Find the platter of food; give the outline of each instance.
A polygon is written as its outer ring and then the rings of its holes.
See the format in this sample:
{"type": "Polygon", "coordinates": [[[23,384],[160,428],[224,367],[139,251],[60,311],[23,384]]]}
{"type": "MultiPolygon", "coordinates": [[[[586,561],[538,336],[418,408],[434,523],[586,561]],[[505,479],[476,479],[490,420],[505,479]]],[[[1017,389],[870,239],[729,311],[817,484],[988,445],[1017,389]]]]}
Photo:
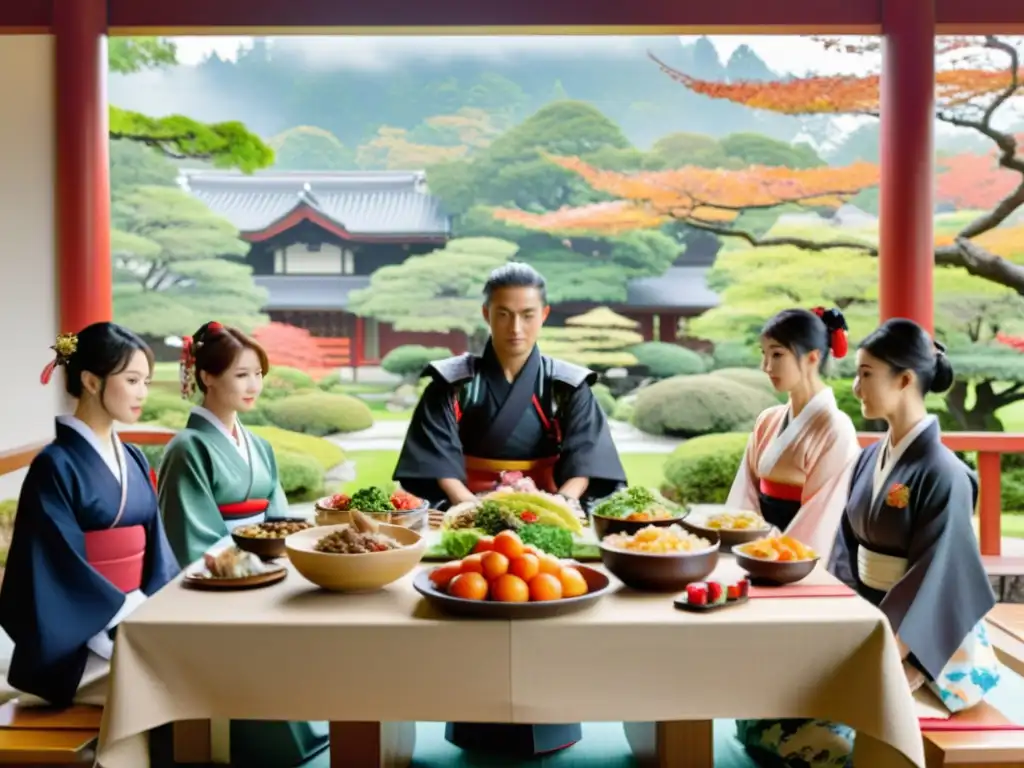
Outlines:
{"type": "Polygon", "coordinates": [[[440,610],[453,615],[480,618],[523,619],[544,618],[567,614],[588,608],[614,588],[607,574],[591,567],[561,560],[523,541],[516,531],[506,529],[495,536],[489,550],[470,554],[456,561],[420,571],[414,578],[413,586],[423,597],[440,610]]]}
{"type": "Polygon", "coordinates": [[[372,486],[356,490],[351,496],[341,493],[319,499],[315,504],[316,514],[316,524],[321,526],[349,523],[351,510],[356,510],[379,522],[406,527],[415,530],[421,530],[426,526],[429,512],[429,504],[421,498],[400,489],[388,493],[382,488],[372,486]]]}
{"type": "Polygon", "coordinates": [[[457,560],[488,548],[492,539],[504,531],[514,531],[525,544],[558,558],[597,559],[596,544],[586,541],[582,513],[563,497],[539,491],[516,490],[508,485],[486,494],[475,500],[454,506],[446,512],[441,524],[440,542],[428,552],[431,560],[457,560]]]}
{"type": "Polygon", "coordinates": [[[719,542],[698,536],[676,524],[665,527],[650,525],[632,534],[621,533],[611,534],[603,538],[599,546],[604,566],[630,588],[644,591],[679,591],[691,583],[703,581],[715,570],[719,559],[719,542]]]}
{"type": "Polygon", "coordinates": [[[777,585],[794,583],[803,579],[813,572],[819,560],[817,553],[811,548],[790,536],[782,535],[774,537],[763,538],[734,547],[733,553],[739,566],[748,573],[753,583],[773,584],[777,585]]]}
{"type": "Polygon", "coordinates": [[[232,538],[238,548],[252,553],[264,559],[272,559],[284,556],[285,552],[284,540],[293,533],[313,527],[312,523],[302,518],[285,518],[283,519],[271,519],[259,524],[240,526],[232,531],[232,538]]]}
{"type": "Polygon", "coordinates": [[[679,609],[695,612],[706,612],[744,603],[749,600],[749,591],[750,585],[748,579],[741,579],[735,583],[727,584],[717,581],[698,582],[687,585],[685,592],[674,600],[674,606],[679,609]]]}
{"type": "Polygon", "coordinates": [[[634,485],[620,490],[596,504],[591,511],[591,523],[598,538],[602,539],[609,534],[620,533],[632,534],[648,526],[669,526],[682,520],[688,513],[688,509],[667,499],[656,490],[634,485]]]}
{"type": "Polygon", "coordinates": [[[202,563],[196,565],[186,572],[182,580],[182,585],[189,588],[204,590],[234,590],[255,588],[269,585],[285,580],[288,571],[283,565],[273,565],[265,563],[256,555],[233,546],[229,546],[215,553],[208,553],[204,555],[202,563]]]}
{"type": "Polygon", "coordinates": [[[758,512],[746,510],[726,510],[709,514],[693,512],[681,523],[684,527],[698,535],[718,537],[723,551],[729,551],[736,546],[765,537],[771,533],[773,528],[758,512]]]}
{"type": "Polygon", "coordinates": [[[420,534],[404,526],[380,523],[359,511],[351,510],[351,523],[310,528],[291,535],[285,539],[285,547],[290,561],[297,571],[310,582],[324,589],[345,592],[377,590],[384,587],[408,574],[421,561],[427,543],[420,534]]]}

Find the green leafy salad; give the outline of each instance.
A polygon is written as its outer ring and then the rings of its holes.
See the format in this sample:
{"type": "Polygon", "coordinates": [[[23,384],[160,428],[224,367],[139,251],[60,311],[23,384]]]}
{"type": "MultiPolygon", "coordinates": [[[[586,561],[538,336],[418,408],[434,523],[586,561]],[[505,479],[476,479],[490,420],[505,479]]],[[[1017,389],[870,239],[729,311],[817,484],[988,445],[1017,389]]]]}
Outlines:
{"type": "Polygon", "coordinates": [[[638,486],[622,489],[604,500],[593,509],[593,514],[601,517],[635,521],[661,520],[680,517],[685,514],[685,509],[673,503],[654,490],[638,486]]]}
{"type": "Polygon", "coordinates": [[[499,492],[489,497],[476,507],[461,512],[447,523],[441,537],[441,545],[452,558],[459,559],[468,555],[482,538],[495,535],[504,530],[515,530],[524,543],[560,558],[572,557],[576,541],[574,536],[582,531],[582,524],[565,503],[547,494],[520,492],[499,492]]]}

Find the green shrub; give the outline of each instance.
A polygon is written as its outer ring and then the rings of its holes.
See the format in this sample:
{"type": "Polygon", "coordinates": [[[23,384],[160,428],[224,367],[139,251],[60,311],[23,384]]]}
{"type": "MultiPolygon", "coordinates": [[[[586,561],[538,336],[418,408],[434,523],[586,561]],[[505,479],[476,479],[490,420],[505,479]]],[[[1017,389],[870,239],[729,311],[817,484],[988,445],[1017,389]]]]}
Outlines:
{"type": "Polygon", "coordinates": [[[664,467],[665,483],[664,491],[671,497],[683,503],[724,503],[742,462],[749,434],[741,432],[731,432],[693,438],[679,446],[669,455],[664,467]]]}
{"type": "Polygon", "coordinates": [[[698,353],[675,344],[663,342],[647,342],[630,348],[629,352],[637,359],[638,364],[647,368],[649,376],[660,379],[669,378],[673,376],[698,374],[706,371],[705,359],[698,353]]]}
{"type": "Polygon", "coordinates": [[[0,500],[0,568],[5,567],[8,553],[13,533],[14,522],[18,503],[16,499],[0,500]]]}
{"type": "Polygon", "coordinates": [[[761,361],[761,354],[756,345],[744,344],[733,342],[723,342],[715,345],[712,357],[713,369],[734,368],[757,368],[761,361]]]}
{"type": "Polygon", "coordinates": [[[344,393],[345,384],[338,375],[329,375],[322,379],[318,384],[319,389],[326,392],[337,393],[344,393]]]}
{"type": "Polygon", "coordinates": [[[345,454],[342,448],[335,443],[325,439],[272,426],[252,427],[252,432],[268,441],[274,450],[275,455],[286,452],[312,457],[323,470],[328,470],[344,462],[345,454]]]}
{"type": "Polygon", "coordinates": [[[325,472],[316,459],[310,456],[285,450],[279,452],[275,450],[275,455],[278,467],[280,484],[289,501],[293,503],[313,500],[323,495],[325,472]]]}
{"type": "Polygon", "coordinates": [[[156,389],[150,391],[143,405],[140,421],[146,423],[156,423],[173,428],[179,428],[183,427],[190,411],[193,406],[192,402],[185,400],[178,394],[156,389]]]}
{"type": "Polygon", "coordinates": [[[264,379],[262,397],[270,400],[274,400],[297,393],[317,389],[316,383],[310,375],[298,369],[285,366],[273,366],[264,379]]]}
{"type": "Polygon", "coordinates": [[[267,403],[265,409],[268,417],[275,426],[320,437],[339,432],[353,432],[369,428],[373,423],[373,417],[369,408],[363,401],[346,395],[321,392],[307,392],[293,395],[267,403]]]}
{"type": "Polygon", "coordinates": [[[611,416],[615,410],[616,400],[607,385],[598,382],[591,387],[594,396],[603,413],[607,416],[611,416]]]}
{"type": "Polygon", "coordinates": [[[635,408],[635,402],[631,400],[620,399],[616,403],[615,408],[612,414],[612,418],[619,421],[628,422],[632,422],[635,408]]]}
{"type": "Polygon", "coordinates": [[[238,413],[238,418],[241,423],[248,427],[269,425],[271,423],[269,418],[265,409],[265,404],[261,401],[257,401],[256,405],[248,411],[238,413]]]}
{"type": "Polygon", "coordinates": [[[640,391],[636,399],[633,423],[640,429],[651,434],[676,436],[689,438],[714,433],[750,430],[761,411],[778,403],[775,397],[764,391],[731,380],[727,377],[706,374],[702,375],[675,377],[658,382],[640,391]]]}
{"type": "Polygon", "coordinates": [[[417,381],[425,368],[432,362],[452,356],[452,352],[447,348],[435,347],[425,347],[421,345],[404,345],[391,350],[381,361],[381,366],[386,372],[402,377],[407,383],[413,383],[417,381]]]}
{"type": "Polygon", "coordinates": [[[711,372],[712,376],[724,377],[736,382],[761,390],[784,402],[787,399],[785,395],[776,391],[767,375],[759,369],[751,368],[721,368],[711,372]]]}

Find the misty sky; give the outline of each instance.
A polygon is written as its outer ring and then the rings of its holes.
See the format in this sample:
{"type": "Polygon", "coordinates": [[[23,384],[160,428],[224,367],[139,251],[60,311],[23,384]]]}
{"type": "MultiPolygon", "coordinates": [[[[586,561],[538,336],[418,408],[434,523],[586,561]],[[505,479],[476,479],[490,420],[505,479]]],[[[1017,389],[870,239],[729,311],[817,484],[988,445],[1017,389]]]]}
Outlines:
{"type": "MultiPolygon", "coordinates": [[[[491,59],[514,57],[528,51],[542,49],[549,54],[563,51],[569,54],[575,49],[605,50],[611,56],[635,50],[635,37],[614,36],[596,37],[517,36],[513,37],[344,37],[291,37],[289,47],[300,49],[311,67],[321,66],[366,69],[386,68],[401,60],[416,59],[442,59],[454,56],[472,56],[491,59]]],[[[878,63],[871,58],[825,52],[819,43],[808,37],[793,36],[713,35],[710,38],[724,61],[739,44],[747,43],[775,72],[801,74],[811,71],[821,73],[863,73],[878,63]]],[[[251,37],[175,37],[179,47],[179,59],[184,64],[195,64],[213,50],[224,58],[233,58],[239,46],[251,44],[251,37]]],[[[683,42],[692,42],[696,36],[681,36],[683,42]]]]}

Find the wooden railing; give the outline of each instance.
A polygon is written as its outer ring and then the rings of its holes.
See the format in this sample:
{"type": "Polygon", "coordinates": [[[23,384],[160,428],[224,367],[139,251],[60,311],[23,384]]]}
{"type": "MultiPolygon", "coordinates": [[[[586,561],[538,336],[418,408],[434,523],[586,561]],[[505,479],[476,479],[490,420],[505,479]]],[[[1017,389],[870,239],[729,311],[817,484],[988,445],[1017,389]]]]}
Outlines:
{"type": "MultiPolygon", "coordinates": [[[[952,450],[963,452],[976,452],[981,494],[978,510],[980,547],[983,555],[996,556],[1001,555],[1001,463],[1000,458],[1002,454],[1024,452],[1024,434],[989,432],[950,432],[943,435],[943,443],[952,450]]],[[[40,443],[0,453],[0,476],[25,468],[46,444],[40,443]]],[[[143,445],[164,445],[176,434],[173,430],[156,428],[143,430],[123,430],[118,433],[123,441],[143,445]]],[[[862,448],[884,437],[882,433],[859,433],[858,438],[862,448]]]]}

